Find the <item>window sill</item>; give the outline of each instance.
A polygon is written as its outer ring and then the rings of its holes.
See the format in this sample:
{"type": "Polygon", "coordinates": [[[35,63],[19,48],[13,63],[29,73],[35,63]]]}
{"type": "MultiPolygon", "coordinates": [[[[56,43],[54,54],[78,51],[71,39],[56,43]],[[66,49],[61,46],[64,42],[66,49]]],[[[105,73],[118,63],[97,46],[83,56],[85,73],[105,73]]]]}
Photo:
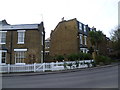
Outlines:
{"type": "Polygon", "coordinates": [[[25,63],[17,63],[14,65],[25,65],[25,63]]]}
{"type": "Polygon", "coordinates": [[[1,44],[7,44],[5,43],[0,43],[1,44]]]}
{"type": "Polygon", "coordinates": [[[6,63],[1,63],[0,65],[6,65],[6,63]]]}
{"type": "Polygon", "coordinates": [[[24,44],[24,42],[18,42],[20,43],[16,43],[19,44],[24,44]]]}

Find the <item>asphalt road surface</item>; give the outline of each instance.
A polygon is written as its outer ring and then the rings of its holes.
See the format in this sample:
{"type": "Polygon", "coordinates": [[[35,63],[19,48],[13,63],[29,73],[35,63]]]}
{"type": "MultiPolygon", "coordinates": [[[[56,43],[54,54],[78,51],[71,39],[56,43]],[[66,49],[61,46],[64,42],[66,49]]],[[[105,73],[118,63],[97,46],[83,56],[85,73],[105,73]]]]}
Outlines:
{"type": "Polygon", "coordinates": [[[21,76],[7,77],[3,77],[2,82],[3,82],[2,86],[4,87],[2,88],[118,88],[118,66],[112,66],[114,67],[101,68],[97,69],[85,70],[75,72],[61,73],[53,74],[41,75],[25,76],[21,76]]]}

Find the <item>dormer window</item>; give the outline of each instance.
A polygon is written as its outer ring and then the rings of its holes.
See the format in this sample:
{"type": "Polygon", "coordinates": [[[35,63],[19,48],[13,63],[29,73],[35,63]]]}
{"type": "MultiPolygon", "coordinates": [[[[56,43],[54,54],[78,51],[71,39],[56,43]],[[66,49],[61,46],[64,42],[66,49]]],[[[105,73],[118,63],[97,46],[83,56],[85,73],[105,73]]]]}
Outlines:
{"type": "Polygon", "coordinates": [[[25,30],[20,30],[16,31],[18,32],[18,44],[24,44],[25,32],[25,30]]]}
{"type": "Polygon", "coordinates": [[[86,32],[86,25],[84,25],[84,32],[86,32]]]}
{"type": "Polygon", "coordinates": [[[79,23],[79,30],[82,30],[82,23],[79,23]]]}
{"type": "Polygon", "coordinates": [[[82,34],[79,34],[80,38],[80,44],[83,44],[83,38],[82,40],[83,36],[82,34]]]}
{"type": "Polygon", "coordinates": [[[87,36],[84,36],[84,44],[87,45],[87,36]]]}

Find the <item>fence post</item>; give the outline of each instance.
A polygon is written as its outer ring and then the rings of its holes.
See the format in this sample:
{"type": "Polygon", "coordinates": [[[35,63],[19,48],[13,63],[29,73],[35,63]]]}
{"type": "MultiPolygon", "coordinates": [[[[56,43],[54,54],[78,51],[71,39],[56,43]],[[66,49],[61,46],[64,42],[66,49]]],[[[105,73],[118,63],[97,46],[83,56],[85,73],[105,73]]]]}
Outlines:
{"type": "Polygon", "coordinates": [[[54,68],[54,62],[52,62],[51,64],[51,68],[52,72],[54,70],[53,66],[54,68]]]}
{"type": "Polygon", "coordinates": [[[8,73],[10,73],[10,64],[8,64],[8,73]]]}
{"type": "Polygon", "coordinates": [[[34,72],[36,72],[36,63],[34,63],[34,72]]]}
{"type": "Polygon", "coordinates": [[[43,73],[45,70],[45,63],[43,63],[43,73]]]}
{"type": "Polygon", "coordinates": [[[56,61],[56,66],[58,66],[58,61],[56,61]]]}

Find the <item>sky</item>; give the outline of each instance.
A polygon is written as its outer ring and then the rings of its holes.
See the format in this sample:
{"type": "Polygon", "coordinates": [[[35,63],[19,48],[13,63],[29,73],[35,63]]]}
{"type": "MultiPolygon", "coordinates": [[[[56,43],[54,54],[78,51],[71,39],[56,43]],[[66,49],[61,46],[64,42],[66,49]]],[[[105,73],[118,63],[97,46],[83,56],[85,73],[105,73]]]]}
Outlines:
{"type": "Polygon", "coordinates": [[[77,20],[85,24],[88,24],[90,28],[94,26],[97,30],[101,30],[108,37],[110,37],[110,34],[111,30],[115,28],[118,24],[118,1],[120,1],[120,0],[0,0],[0,21],[4,19],[6,19],[8,23],[12,25],[17,24],[39,24],[42,20],[44,23],[44,25],[46,34],[46,38],[48,38],[50,35],[51,30],[54,30],[56,26],[61,20],[64,17],[65,20],[74,19],[72,18],[77,18],[77,20]]]}

